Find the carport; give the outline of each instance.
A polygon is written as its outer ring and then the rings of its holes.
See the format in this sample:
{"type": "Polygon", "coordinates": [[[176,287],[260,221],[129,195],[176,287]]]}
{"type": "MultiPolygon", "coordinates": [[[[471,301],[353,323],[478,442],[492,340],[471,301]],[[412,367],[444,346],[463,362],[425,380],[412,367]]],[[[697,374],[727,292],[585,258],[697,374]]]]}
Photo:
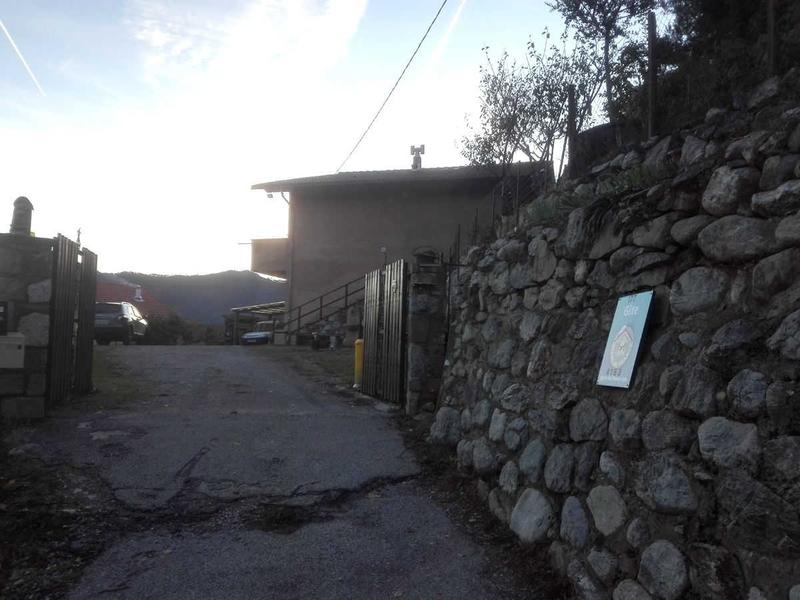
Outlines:
{"type": "Polygon", "coordinates": [[[274,340],[277,327],[283,322],[283,316],[286,312],[286,301],[281,301],[231,308],[225,318],[225,340],[227,344],[239,345],[242,335],[254,330],[258,322],[270,319],[273,325],[272,330],[274,340]]]}

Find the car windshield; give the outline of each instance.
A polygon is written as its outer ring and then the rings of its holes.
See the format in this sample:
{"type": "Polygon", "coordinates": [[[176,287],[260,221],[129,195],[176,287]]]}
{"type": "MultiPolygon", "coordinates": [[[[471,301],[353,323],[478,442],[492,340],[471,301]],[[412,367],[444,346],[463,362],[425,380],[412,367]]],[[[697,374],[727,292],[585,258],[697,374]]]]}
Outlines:
{"type": "Polygon", "coordinates": [[[95,314],[119,314],[122,310],[122,306],[118,304],[97,304],[95,308],[95,314]]]}

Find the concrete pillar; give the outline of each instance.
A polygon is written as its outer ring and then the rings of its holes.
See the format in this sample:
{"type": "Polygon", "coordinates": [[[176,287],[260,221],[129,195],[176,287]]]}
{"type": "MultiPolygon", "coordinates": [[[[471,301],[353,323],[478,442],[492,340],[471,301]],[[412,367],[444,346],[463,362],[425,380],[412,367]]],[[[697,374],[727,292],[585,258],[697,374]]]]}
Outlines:
{"type": "Polygon", "coordinates": [[[20,197],[15,200],[12,221],[9,233],[18,235],[31,236],[31,229],[33,205],[26,197],[20,197]]]}

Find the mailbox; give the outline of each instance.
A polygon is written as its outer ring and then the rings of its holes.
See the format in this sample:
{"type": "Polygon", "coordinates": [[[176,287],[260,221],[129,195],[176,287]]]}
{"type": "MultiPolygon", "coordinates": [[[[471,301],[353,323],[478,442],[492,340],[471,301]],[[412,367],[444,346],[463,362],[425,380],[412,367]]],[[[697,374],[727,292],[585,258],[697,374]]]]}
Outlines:
{"type": "Polygon", "coordinates": [[[12,332],[5,335],[0,335],[0,368],[5,369],[20,369],[24,368],[25,347],[25,338],[24,334],[16,332],[12,332]]]}

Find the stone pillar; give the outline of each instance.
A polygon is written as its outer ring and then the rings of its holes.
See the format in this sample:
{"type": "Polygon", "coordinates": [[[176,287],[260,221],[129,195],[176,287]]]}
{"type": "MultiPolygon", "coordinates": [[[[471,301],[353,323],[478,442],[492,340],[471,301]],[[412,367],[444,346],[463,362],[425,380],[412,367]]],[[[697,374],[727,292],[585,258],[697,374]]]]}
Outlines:
{"type": "Polygon", "coordinates": [[[45,393],[47,385],[47,369],[52,281],[52,239],[31,237],[29,233],[30,221],[29,202],[23,198],[15,203],[13,230],[17,234],[0,234],[0,301],[7,305],[7,328],[10,335],[22,335],[20,341],[24,343],[24,368],[4,368],[0,364],[0,417],[10,419],[26,419],[44,416],[45,393]],[[18,219],[18,207],[21,214],[18,219]]]}
{"type": "Polygon", "coordinates": [[[437,253],[430,251],[422,251],[415,254],[410,278],[407,317],[408,336],[407,351],[406,399],[405,412],[412,415],[429,404],[432,411],[437,399],[445,360],[447,327],[446,316],[446,300],[447,272],[437,253]]]}

